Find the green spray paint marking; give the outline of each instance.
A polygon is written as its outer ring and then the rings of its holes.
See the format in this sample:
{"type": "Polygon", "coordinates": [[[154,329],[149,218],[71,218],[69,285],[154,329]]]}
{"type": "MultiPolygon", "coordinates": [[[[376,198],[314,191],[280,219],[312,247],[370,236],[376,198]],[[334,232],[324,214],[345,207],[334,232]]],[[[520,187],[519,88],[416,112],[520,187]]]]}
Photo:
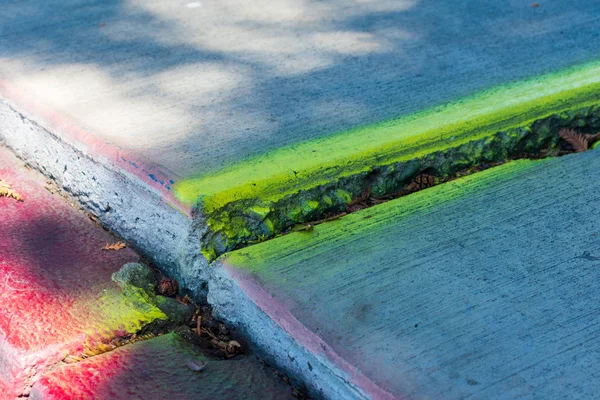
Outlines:
{"type": "MultiPolygon", "coordinates": [[[[340,219],[329,223],[316,226],[313,231],[292,233],[266,242],[232,252],[222,257],[223,261],[232,266],[254,272],[263,272],[271,266],[275,266],[279,269],[298,264],[304,260],[313,259],[317,260],[319,255],[330,251],[332,247],[342,247],[356,239],[365,240],[379,240],[381,233],[402,219],[416,216],[425,218],[432,210],[447,207],[457,201],[512,180],[517,177],[526,175],[539,168],[544,168],[544,161],[518,160],[449,182],[384,203],[372,209],[366,209],[347,215],[340,219]]],[[[327,269],[325,265],[321,271],[325,274],[327,269]]]]}
{"type": "Polygon", "coordinates": [[[543,147],[550,148],[556,144],[556,131],[561,127],[591,128],[600,113],[600,72],[600,61],[536,78],[505,85],[449,104],[397,119],[280,149],[231,166],[215,174],[183,180],[174,185],[176,196],[188,205],[198,204],[210,230],[202,239],[202,250],[209,260],[241,244],[271,237],[292,225],[314,219],[347,203],[372,181],[377,196],[398,190],[398,184],[419,170],[434,168],[441,174],[448,174],[451,169],[473,165],[478,162],[502,160],[517,152],[538,150],[543,147]]]}

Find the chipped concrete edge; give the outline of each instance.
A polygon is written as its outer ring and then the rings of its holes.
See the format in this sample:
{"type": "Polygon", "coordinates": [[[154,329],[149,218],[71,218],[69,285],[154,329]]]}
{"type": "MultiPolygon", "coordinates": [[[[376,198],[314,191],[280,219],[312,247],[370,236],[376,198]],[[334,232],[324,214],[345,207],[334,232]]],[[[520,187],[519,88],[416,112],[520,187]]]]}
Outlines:
{"type": "Polygon", "coordinates": [[[140,253],[154,261],[168,274],[176,279],[196,296],[205,297],[207,290],[207,260],[197,252],[202,224],[193,221],[181,211],[170,205],[156,192],[125,171],[113,169],[107,162],[96,159],[73,146],[36,122],[4,98],[0,98],[0,144],[6,146],[18,157],[54,181],[102,223],[136,247],[140,253]]]}

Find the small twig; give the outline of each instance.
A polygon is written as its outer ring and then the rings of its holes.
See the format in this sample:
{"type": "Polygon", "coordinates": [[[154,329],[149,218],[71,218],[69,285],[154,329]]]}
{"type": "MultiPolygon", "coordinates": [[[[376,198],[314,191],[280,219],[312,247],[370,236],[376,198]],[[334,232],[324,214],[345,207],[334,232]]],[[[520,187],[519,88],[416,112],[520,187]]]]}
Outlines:
{"type": "Polygon", "coordinates": [[[0,197],[5,197],[12,198],[17,201],[22,202],[23,202],[23,197],[18,193],[14,190],[12,189],[11,185],[6,182],[2,180],[0,180],[0,197]]]}
{"type": "Polygon", "coordinates": [[[118,250],[122,249],[126,247],[126,244],[123,242],[116,242],[112,244],[107,243],[103,248],[103,250],[118,250]]]}
{"type": "Polygon", "coordinates": [[[198,314],[196,321],[196,326],[195,331],[199,336],[201,333],[201,325],[202,317],[199,315],[198,314]]]}

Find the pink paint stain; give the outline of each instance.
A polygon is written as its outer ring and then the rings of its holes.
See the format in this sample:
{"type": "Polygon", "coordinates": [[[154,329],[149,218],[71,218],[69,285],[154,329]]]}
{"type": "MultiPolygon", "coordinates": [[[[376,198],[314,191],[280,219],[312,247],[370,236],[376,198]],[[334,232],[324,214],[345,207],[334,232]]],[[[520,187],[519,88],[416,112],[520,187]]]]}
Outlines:
{"type": "Polygon", "coordinates": [[[13,157],[4,150],[0,150],[0,178],[9,183],[24,198],[23,202],[0,196],[0,310],[0,375],[0,379],[10,390],[12,398],[25,392],[31,383],[44,368],[59,362],[68,354],[81,354],[90,332],[94,332],[103,324],[98,318],[96,305],[105,288],[112,286],[111,275],[125,263],[138,260],[138,255],[128,249],[117,251],[103,251],[102,247],[114,239],[57,196],[51,195],[44,187],[44,178],[18,167],[13,157]]]}

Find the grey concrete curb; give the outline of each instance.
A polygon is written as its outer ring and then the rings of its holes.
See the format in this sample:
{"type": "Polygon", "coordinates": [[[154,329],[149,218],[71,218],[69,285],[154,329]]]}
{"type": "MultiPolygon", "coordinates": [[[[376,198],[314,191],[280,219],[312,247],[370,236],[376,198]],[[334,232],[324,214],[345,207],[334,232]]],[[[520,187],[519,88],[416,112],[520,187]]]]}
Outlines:
{"type": "Polygon", "coordinates": [[[20,158],[53,180],[92,213],[104,224],[135,246],[144,255],[150,258],[197,296],[207,296],[219,316],[225,318],[248,339],[260,357],[281,369],[291,376],[300,377],[308,387],[309,392],[317,398],[346,399],[363,399],[368,398],[359,389],[350,384],[347,377],[326,360],[317,358],[284,332],[224,274],[221,267],[210,268],[207,261],[199,251],[200,222],[197,215],[194,221],[167,203],[158,192],[154,191],[134,176],[124,171],[118,171],[107,162],[95,158],[65,141],[29,118],[23,112],[0,98],[0,143],[10,149],[20,158]]]}
{"type": "Polygon", "coordinates": [[[170,205],[156,192],[127,172],[114,170],[108,162],[94,158],[68,143],[27,117],[25,113],[0,98],[0,143],[11,149],[17,156],[55,181],[105,225],[132,244],[145,256],[150,258],[163,268],[165,272],[176,279],[196,296],[206,296],[207,269],[208,262],[199,252],[198,224],[192,222],[190,218],[170,205]]]}
{"type": "Polygon", "coordinates": [[[248,297],[217,260],[213,265],[209,286],[208,300],[217,316],[226,321],[246,337],[251,339],[253,348],[260,358],[276,366],[286,372],[290,376],[298,378],[305,384],[310,395],[317,399],[366,399],[371,398],[351,382],[351,378],[343,371],[323,357],[316,356],[301,345],[276,323],[248,297]]]}

